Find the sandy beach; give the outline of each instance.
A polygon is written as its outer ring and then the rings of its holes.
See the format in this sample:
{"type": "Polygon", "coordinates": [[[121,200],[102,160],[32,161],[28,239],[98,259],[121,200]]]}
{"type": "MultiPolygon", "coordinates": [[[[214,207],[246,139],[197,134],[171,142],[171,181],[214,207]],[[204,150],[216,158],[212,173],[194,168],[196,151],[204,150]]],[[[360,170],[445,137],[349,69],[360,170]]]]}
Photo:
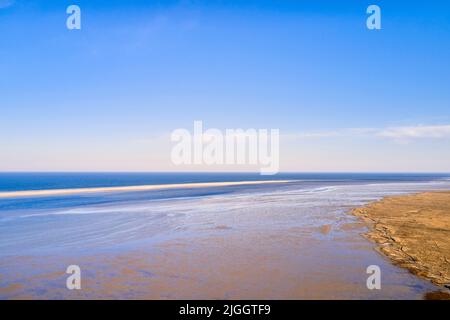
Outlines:
{"type": "Polygon", "coordinates": [[[445,192],[428,192],[409,195],[386,197],[380,201],[374,202],[362,208],[355,209],[353,213],[357,216],[361,217],[371,225],[370,231],[366,235],[369,239],[377,243],[379,251],[387,256],[397,265],[406,268],[415,275],[429,280],[435,284],[450,289],[450,191],[445,192]]]}

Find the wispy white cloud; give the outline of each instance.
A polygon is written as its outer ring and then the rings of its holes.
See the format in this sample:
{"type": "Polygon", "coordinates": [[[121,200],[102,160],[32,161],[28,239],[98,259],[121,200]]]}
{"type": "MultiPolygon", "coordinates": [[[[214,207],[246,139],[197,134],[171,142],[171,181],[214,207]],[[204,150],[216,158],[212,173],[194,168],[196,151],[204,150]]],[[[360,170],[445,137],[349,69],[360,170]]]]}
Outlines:
{"type": "Polygon", "coordinates": [[[380,131],[377,135],[383,137],[398,139],[404,139],[427,138],[446,138],[450,137],[450,125],[445,125],[425,126],[419,125],[421,126],[396,127],[388,128],[380,131]]]}
{"type": "Polygon", "coordinates": [[[364,136],[369,137],[379,137],[405,141],[416,139],[423,139],[427,138],[432,139],[437,139],[450,138],[450,125],[417,125],[415,126],[405,126],[381,128],[347,128],[329,131],[303,132],[285,135],[286,138],[302,139],[311,138],[351,137],[360,137],[364,136]]]}

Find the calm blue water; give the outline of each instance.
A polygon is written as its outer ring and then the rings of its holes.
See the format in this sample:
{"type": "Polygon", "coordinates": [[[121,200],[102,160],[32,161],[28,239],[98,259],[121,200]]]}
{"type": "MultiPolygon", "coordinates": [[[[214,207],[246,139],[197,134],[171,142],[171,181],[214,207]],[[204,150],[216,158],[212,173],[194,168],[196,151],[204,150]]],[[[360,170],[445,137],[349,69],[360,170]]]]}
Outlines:
{"type": "Polygon", "coordinates": [[[450,178],[450,174],[403,174],[381,173],[282,173],[272,176],[262,176],[257,173],[108,173],[0,173],[0,191],[38,190],[51,189],[79,188],[102,187],[129,186],[161,184],[207,182],[274,180],[307,180],[311,181],[316,180],[334,182],[350,182],[355,181],[366,182],[377,181],[381,182],[424,181],[436,180],[450,178]]]}

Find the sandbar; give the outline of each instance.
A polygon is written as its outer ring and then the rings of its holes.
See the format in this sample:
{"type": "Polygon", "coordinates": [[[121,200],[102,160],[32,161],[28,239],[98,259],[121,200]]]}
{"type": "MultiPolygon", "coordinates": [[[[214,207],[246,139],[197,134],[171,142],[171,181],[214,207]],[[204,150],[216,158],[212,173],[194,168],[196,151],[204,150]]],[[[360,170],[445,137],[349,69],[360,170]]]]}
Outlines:
{"type": "Polygon", "coordinates": [[[153,190],[175,189],[182,188],[195,188],[218,187],[231,186],[250,185],[282,183],[293,182],[290,180],[263,180],[261,181],[245,181],[223,182],[186,183],[170,184],[143,185],[133,186],[104,187],[86,188],[55,189],[37,190],[15,191],[0,192],[0,198],[34,197],[39,196],[52,196],[69,195],[93,193],[114,192],[148,191],[153,190]]]}

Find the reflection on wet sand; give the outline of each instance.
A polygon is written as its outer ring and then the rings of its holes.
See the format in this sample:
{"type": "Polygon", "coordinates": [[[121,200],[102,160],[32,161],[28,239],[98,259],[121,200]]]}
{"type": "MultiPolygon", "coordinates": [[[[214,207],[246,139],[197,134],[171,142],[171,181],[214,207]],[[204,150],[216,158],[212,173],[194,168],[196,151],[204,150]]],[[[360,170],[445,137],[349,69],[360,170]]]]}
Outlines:
{"type": "MultiPolygon", "coordinates": [[[[40,259],[33,257],[24,258],[22,262],[36,270],[32,276],[23,277],[21,270],[11,271],[7,276],[11,283],[0,289],[0,297],[15,299],[90,299],[205,299],[369,299],[406,297],[420,299],[420,291],[426,288],[426,282],[417,290],[417,283],[413,276],[386,263],[380,266],[385,271],[383,291],[367,290],[365,266],[376,254],[369,243],[340,235],[324,234],[318,230],[294,229],[277,232],[249,233],[243,235],[228,229],[216,229],[216,234],[210,237],[165,242],[148,249],[135,250],[127,253],[78,256],[74,257],[47,257],[40,259]],[[69,264],[78,264],[82,271],[82,290],[67,290],[64,285],[68,275],[63,272],[69,264]],[[23,286],[14,286],[13,282],[21,282],[23,286]],[[322,237],[332,237],[324,241],[322,237]]],[[[10,260],[6,264],[18,265],[18,261],[10,260]]]]}

